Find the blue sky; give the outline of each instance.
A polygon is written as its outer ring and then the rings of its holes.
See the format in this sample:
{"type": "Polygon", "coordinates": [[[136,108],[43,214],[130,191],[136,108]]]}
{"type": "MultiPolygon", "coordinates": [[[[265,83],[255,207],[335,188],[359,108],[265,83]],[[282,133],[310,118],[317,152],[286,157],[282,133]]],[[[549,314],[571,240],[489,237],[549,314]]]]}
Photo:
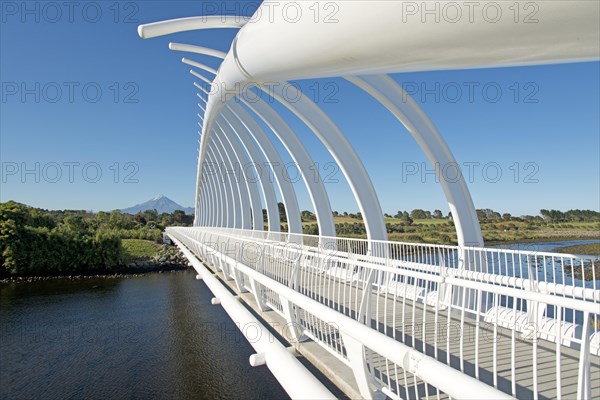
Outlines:
{"type": "MultiPolygon", "coordinates": [[[[169,41],[202,45],[227,51],[236,32],[232,29],[182,33],[161,38],[141,40],[136,31],[138,23],[202,14],[217,3],[165,1],[120,2],[79,2],[71,17],[65,7],[59,12],[38,2],[2,2],[2,20],[0,26],[0,78],[2,85],[0,104],[0,157],[2,164],[1,201],[14,200],[42,208],[106,210],[128,207],[162,193],[183,205],[193,205],[198,138],[197,97],[189,67],[179,62],[183,54],[167,50],[169,41]]],[[[519,214],[537,214],[540,208],[599,210],[600,190],[600,100],[599,62],[532,67],[395,74],[394,78],[412,93],[445,137],[463,171],[471,171],[469,185],[476,207],[519,214]]],[[[385,213],[420,208],[448,210],[443,194],[433,175],[426,173],[425,157],[405,129],[368,96],[341,78],[299,82],[304,92],[315,98],[314,88],[320,88],[316,100],[345,133],[362,158],[376,188],[385,213]]],[[[332,159],[321,143],[303,125],[277,106],[307,146],[323,172],[332,159]]],[[[332,176],[339,181],[326,183],[334,210],[356,212],[357,208],[341,173],[332,176]]],[[[254,6],[231,2],[229,11],[251,12],[254,6]]],[[[311,209],[306,193],[298,184],[301,208],[311,209]]],[[[215,59],[186,54],[190,58],[217,67],[215,59]]]]}

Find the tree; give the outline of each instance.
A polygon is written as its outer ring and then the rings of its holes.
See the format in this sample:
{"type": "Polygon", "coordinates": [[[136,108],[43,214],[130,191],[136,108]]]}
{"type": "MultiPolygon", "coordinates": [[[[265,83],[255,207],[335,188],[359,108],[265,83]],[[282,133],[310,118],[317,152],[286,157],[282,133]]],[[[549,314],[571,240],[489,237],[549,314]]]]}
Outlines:
{"type": "Polygon", "coordinates": [[[501,220],[501,215],[497,212],[494,211],[490,209],[477,209],[476,211],[479,221],[497,220],[501,220]]]}
{"type": "Polygon", "coordinates": [[[185,217],[185,212],[181,210],[175,210],[173,213],[173,217],[174,221],[179,223],[183,222],[183,221],[185,217]]]}
{"type": "Polygon", "coordinates": [[[427,215],[425,211],[421,209],[415,209],[412,211],[411,212],[410,216],[413,220],[418,219],[426,219],[427,217],[427,215]]]}
{"type": "Polygon", "coordinates": [[[305,210],[301,212],[301,218],[302,222],[316,221],[316,217],[315,214],[310,211],[306,210],[305,210]]]}
{"type": "Polygon", "coordinates": [[[283,222],[287,222],[287,216],[285,206],[282,202],[278,202],[278,206],[280,217],[280,221],[283,222]]]}
{"type": "Polygon", "coordinates": [[[432,213],[433,217],[434,218],[439,219],[443,218],[443,214],[442,214],[441,210],[436,210],[438,209],[434,210],[433,215],[432,213]]]}

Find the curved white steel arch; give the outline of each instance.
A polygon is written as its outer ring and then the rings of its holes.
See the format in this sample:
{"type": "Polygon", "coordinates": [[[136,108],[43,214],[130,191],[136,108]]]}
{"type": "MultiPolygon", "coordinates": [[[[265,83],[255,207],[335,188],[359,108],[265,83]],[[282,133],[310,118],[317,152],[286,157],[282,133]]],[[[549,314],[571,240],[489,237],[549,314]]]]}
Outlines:
{"type": "MultiPolygon", "coordinates": [[[[216,204],[214,199],[215,193],[213,189],[211,184],[206,176],[203,176],[202,180],[198,183],[197,187],[203,187],[206,191],[204,194],[204,199],[205,207],[201,210],[203,214],[203,219],[207,226],[214,226],[214,222],[217,214],[216,209],[216,204]]],[[[200,214],[200,209],[195,213],[200,214]]]]}
{"type": "MultiPolygon", "coordinates": [[[[252,156],[253,161],[258,160],[263,160],[259,152],[259,150],[268,162],[255,164],[261,166],[261,170],[258,172],[260,181],[263,189],[263,195],[267,204],[267,214],[269,231],[280,232],[280,216],[274,187],[274,182],[278,186],[286,212],[289,213],[293,211],[288,208],[289,199],[295,195],[291,186],[286,184],[280,169],[275,165],[283,165],[278,153],[272,145],[265,145],[265,140],[260,141],[256,138],[266,138],[266,135],[257,124],[258,129],[251,131],[246,124],[250,119],[242,120],[228,104],[224,109],[221,116],[236,134],[241,143],[252,156]],[[264,167],[272,172],[272,174],[265,174],[262,169],[264,167]],[[271,181],[271,176],[273,176],[275,182],[271,181]]],[[[240,106],[239,110],[245,111],[240,106]]],[[[289,214],[285,215],[289,218],[289,214]]]]}
{"type": "MultiPolygon", "coordinates": [[[[301,218],[295,192],[291,183],[284,176],[282,170],[284,164],[275,148],[260,126],[255,122],[254,118],[239,105],[232,103],[225,107],[232,113],[233,118],[230,117],[230,121],[237,120],[242,124],[232,127],[234,130],[247,131],[260,148],[267,162],[267,167],[271,169],[280,190],[288,221],[299,221],[290,228],[290,232],[301,233],[301,218]]],[[[279,209],[276,203],[275,206],[267,208],[269,225],[269,230],[275,232],[280,232],[280,225],[279,209]]],[[[206,82],[211,83],[207,79],[197,72],[190,70],[190,73],[206,82]]],[[[209,67],[199,63],[195,63],[198,68],[203,69],[210,72],[209,67]]]]}
{"type": "MultiPolygon", "coordinates": [[[[413,137],[432,165],[458,165],[451,151],[431,120],[412,98],[391,78],[385,75],[371,75],[362,77],[346,77],[346,79],[365,91],[372,96],[385,107],[403,124],[413,137]]],[[[459,246],[483,246],[483,239],[475,208],[470,194],[462,176],[450,181],[441,175],[440,182],[450,208],[455,225],[459,246]]]]}
{"type": "Polygon", "coordinates": [[[236,223],[234,227],[245,229],[251,229],[251,220],[250,215],[251,205],[247,180],[242,178],[242,176],[238,173],[239,169],[235,166],[235,160],[231,157],[236,153],[228,141],[223,140],[226,134],[216,122],[214,136],[217,141],[220,148],[225,155],[226,161],[230,171],[233,172],[230,176],[235,182],[236,192],[238,196],[234,201],[236,202],[237,206],[235,210],[240,215],[236,215],[236,223]]]}
{"type": "MultiPolygon", "coordinates": [[[[336,236],[335,226],[328,196],[318,171],[311,170],[311,166],[315,165],[306,148],[287,124],[269,105],[259,98],[257,102],[252,102],[240,96],[241,101],[265,122],[282,143],[298,167],[311,199],[319,227],[319,234],[323,236],[336,236]],[[311,176],[319,175],[318,179],[312,181],[311,176]]],[[[298,217],[288,215],[288,231],[294,233],[302,233],[302,221],[298,210],[298,217]]],[[[183,58],[182,61],[197,68],[216,74],[215,70],[195,61],[183,58]]],[[[376,238],[386,239],[387,235],[383,221],[383,212],[380,218],[383,225],[383,234],[379,234],[376,238]]],[[[202,52],[201,48],[196,47],[196,52],[202,52]]],[[[210,129],[204,134],[209,135],[210,129]]],[[[294,209],[298,208],[297,201],[294,209]]],[[[287,211],[288,204],[284,203],[287,211]]]]}
{"type": "MultiPolygon", "coordinates": [[[[224,205],[224,219],[219,226],[232,228],[235,227],[234,198],[234,193],[233,185],[230,180],[228,175],[219,174],[214,176],[217,183],[222,189],[221,193],[222,201],[224,205]]],[[[219,166],[224,164],[224,160],[222,155],[216,146],[214,140],[211,140],[207,145],[207,151],[210,151],[213,155],[213,159],[217,162],[219,166]]]]}
{"type": "MultiPolygon", "coordinates": [[[[301,175],[306,186],[313,205],[319,226],[319,233],[324,236],[334,236],[336,235],[330,203],[321,178],[312,181],[311,176],[317,175],[318,171],[311,171],[310,166],[314,164],[310,155],[303,144],[296,136],[288,125],[271,107],[260,98],[255,102],[249,101],[242,96],[240,98],[243,104],[250,109],[265,122],[282,143],[299,169],[301,175]]],[[[302,225],[299,210],[296,217],[293,212],[288,217],[288,231],[294,233],[302,233],[302,225]]],[[[187,64],[212,72],[203,64],[185,59],[187,64]]],[[[295,204],[294,209],[299,209],[294,195],[295,204]]],[[[208,130],[205,135],[210,134],[208,130]]],[[[284,181],[288,180],[282,176],[284,181]]]]}
{"type": "MultiPolygon", "coordinates": [[[[253,139],[253,135],[249,133],[236,114],[229,110],[227,105],[220,117],[224,122],[223,127],[233,133],[246,152],[251,163],[261,169],[257,171],[258,182],[260,185],[266,205],[268,223],[269,231],[275,232],[279,232],[280,227],[279,210],[273,184],[270,179],[271,174],[265,175],[262,171],[262,167],[266,167],[272,170],[273,176],[277,173],[273,169],[273,163],[264,163],[264,159],[260,154],[259,149],[253,139]],[[225,116],[230,114],[228,118],[225,116]],[[232,119],[234,123],[230,122],[232,119]]],[[[260,209],[260,223],[256,220],[254,229],[263,230],[262,218],[262,209],[260,209]]],[[[193,71],[189,71],[203,80],[210,83],[207,79],[193,71]]],[[[235,138],[231,141],[236,143],[235,138]]],[[[200,85],[194,84],[198,87],[200,85]]],[[[202,108],[200,104],[197,105],[202,108]]]]}
{"type": "Polygon", "coordinates": [[[184,31],[208,29],[216,29],[231,28],[238,29],[244,26],[248,22],[238,16],[220,16],[210,16],[190,17],[156,22],[145,24],[138,26],[138,33],[140,37],[144,39],[156,37],[184,31]]]}
{"type": "MultiPolygon", "coordinates": [[[[291,24],[282,15],[272,21],[246,25],[237,35],[215,78],[217,91],[210,96],[207,105],[205,129],[209,130],[211,123],[229,97],[235,95],[235,84],[252,81],[299,79],[332,76],[405,71],[466,68],[536,64],[551,62],[597,59],[600,54],[597,44],[599,11],[597,5],[585,4],[585,11],[558,1],[545,7],[545,17],[549,19],[540,24],[489,23],[447,24],[397,23],[401,2],[378,3],[378,7],[366,7],[361,3],[346,2],[341,8],[340,23],[334,24],[315,23],[308,27],[305,19],[297,24],[291,24]],[[520,46],[510,46],[524,35],[529,39],[520,46]],[[438,37],[453,38],[450,42],[440,41],[438,37]],[[348,46],[337,46],[336,43],[353,43],[348,46]],[[557,21],[564,23],[559,27],[555,26],[557,21]],[[308,34],[312,40],[305,40],[308,34]],[[388,49],[403,50],[392,52],[388,49]]],[[[463,223],[459,234],[464,242],[478,243],[481,235],[477,233],[478,227],[471,229],[463,223]]],[[[468,198],[456,196],[449,201],[459,210],[470,209],[468,198]],[[455,205],[466,200],[466,204],[455,205]]],[[[303,3],[304,8],[311,6],[303,3]]]]}
{"type": "Polygon", "coordinates": [[[250,226],[245,222],[248,212],[244,213],[244,208],[249,202],[247,196],[247,190],[245,193],[240,187],[244,183],[240,183],[240,179],[235,174],[235,168],[231,159],[229,152],[219,137],[219,132],[217,127],[213,127],[213,134],[210,139],[213,150],[217,151],[219,175],[227,179],[219,180],[226,188],[225,180],[227,180],[230,191],[225,190],[226,202],[228,206],[227,210],[226,226],[234,228],[247,228],[250,226]],[[229,172],[234,172],[233,179],[229,172]],[[225,173],[223,175],[223,169],[225,169],[225,173]]]}
{"type": "Polygon", "coordinates": [[[194,45],[170,42],[169,45],[169,49],[175,51],[189,52],[204,55],[210,56],[221,59],[225,58],[226,53],[215,49],[194,45]]]}
{"type": "MultiPolygon", "coordinates": [[[[215,192],[215,202],[217,205],[217,215],[216,221],[214,226],[225,226],[226,220],[227,207],[225,198],[223,194],[224,189],[225,189],[223,185],[219,184],[216,175],[212,174],[209,178],[212,182],[215,192]]],[[[218,164],[216,157],[211,150],[208,154],[210,158],[213,165],[218,164]]]]}
{"type": "MultiPolygon", "coordinates": [[[[247,101],[244,96],[240,96],[241,101],[260,118],[271,129],[287,150],[298,169],[306,187],[314,209],[319,228],[319,235],[332,237],[336,236],[336,234],[330,202],[322,180],[318,170],[312,170],[311,168],[315,163],[304,145],[285,121],[279,115],[276,111],[260,98],[255,102],[247,101]],[[311,179],[317,175],[318,179],[311,179]]],[[[302,232],[302,225],[300,220],[300,224],[298,232],[302,232]]],[[[290,232],[296,232],[290,224],[290,232]]]]}
{"type": "MultiPolygon", "coordinates": [[[[220,130],[224,133],[223,137],[226,139],[234,154],[240,167],[240,172],[243,178],[241,184],[246,187],[250,201],[252,213],[252,219],[251,228],[257,230],[263,230],[263,224],[262,205],[257,187],[257,181],[251,181],[246,175],[246,168],[251,161],[248,154],[243,150],[237,138],[239,136],[227,125],[220,125],[218,120],[216,124],[220,130]],[[231,133],[228,136],[227,132],[231,133]]],[[[199,89],[207,95],[207,91],[195,82],[194,85],[199,89]]],[[[204,99],[198,94],[198,98],[204,99]]]]}
{"type": "Polygon", "coordinates": [[[250,201],[251,217],[251,222],[248,229],[263,230],[263,208],[257,186],[257,180],[253,180],[248,177],[246,173],[246,168],[251,162],[249,157],[240,144],[235,134],[232,135],[232,129],[228,126],[224,124],[222,125],[217,119],[216,126],[224,133],[223,138],[227,141],[233,152],[239,165],[242,180],[247,190],[250,201]]]}
{"type": "MultiPolygon", "coordinates": [[[[221,185],[217,185],[215,174],[210,174],[208,175],[202,175],[206,180],[211,187],[212,199],[211,203],[214,204],[214,208],[215,212],[213,218],[212,226],[222,226],[224,221],[225,206],[223,202],[223,197],[221,193],[222,190],[221,185]]],[[[216,161],[213,154],[209,152],[208,162],[216,165],[216,161]]]]}
{"type": "MultiPolygon", "coordinates": [[[[360,158],[351,144],[331,119],[322,111],[320,107],[307,97],[303,95],[295,102],[286,101],[281,85],[275,85],[272,93],[277,100],[296,115],[318,138],[325,146],[336,162],[348,183],[363,217],[368,239],[375,240],[387,240],[387,231],[381,207],[373,185],[360,158]]],[[[281,82],[285,85],[288,82],[281,82]]]]}
{"type": "MultiPolygon", "coordinates": [[[[202,178],[206,180],[206,184],[211,187],[211,194],[210,203],[213,209],[214,214],[211,219],[211,226],[220,226],[222,223],[224,211],[224,205],[222,202],[223,197],[221,195],[221,186],[217,184],[215,175],[214,173],[209,175],[202,175],[202,178]]],[[[212,163],[213,167],[217,163],[212,159],[213,155],[211,154],[208,162],[212,163]]]]}
{"type": "MultiPolygon", "coordinates": [[[[589,3],[573,7],[560,2],[545,5],[544,14],[545,20],[538,24],[523,24],[476,22],[454,24],[423,24],[416,20],[397,25],[397,16],[403,4],[394,2],[380,3],[376,8],[357,3],[343,3],[338,24],[315,23],[307,29],[306,19],[297,24],[290,24],[286,18],[276,14],[273,22],[257,21],[246,25],[238,18],[234,24],[230,18],[204,18],[166,21],[140,27],[139,32],[143,38],[185,30],[212,27],[242,27],[219,69],[215,79],[217,91],[208,97],[202,136],[199,167],[201,175],[204,154],[203,143],[207,142],[213,120],[227,99],[223,92],[235,95],[231,84],[256,80],[295,79],[365,73],[519,65],[598,59],[600,52],[597,45],[599,6],[589,3]],[[520,46],[509,46],[524,35],[529,39],[520,46]],[[331,46],[342,41],[351,42],[352,46],[331,46]],[[450,42],[435,41],[438,37],[453,38],[450,42]],[[333,57],[324,57],[325,50],[333,51],[333,57]],[[396,52],[385,51],[391,48],[403,50],[396,52]],[[315,40],[306,40],[306,35],[315,40]],[[419,52],[410,51],[419,47],[419,52]]],[[[474,215],[474,206],[463,181],[456,185],[443,187],[451,209],[458,216],[457,231],[460,242],[471,244],[481,243],[480,229],[474,215]]],[[[454,159],[444,148],[443,140],[437,134],[437,142],[424,144],[429,160],[437,163],[454,159]]],[[[220,57],[224,53],[202,47],[173,43],[169,48],[220,57]]],[[[389,99],[382,98],[383,91],[361,82],[364,89],[389,108],[389,99]]],[[[392,111],[398,118],[398,110],[392,107],[392,111]]],[[[427,127],[426,117],[421,122],[427,127]]],[[[197,67],[194,62],[183,61],[197,67]]]]}
{"type": "MultiPolygon", "coordinates": [[[[196,181],[196,187],[199,188],[201,187],[208,188],[211,190],[217,190],[213,187],[212,183],[208,182],[208,179],[205,174],[201,174],[204,169],[205,168],[201,168],[200,159],[201,161],[200,152],[200,146],[199,144],[198,154],[198,163],[196,181]]],[[[216,205],[215,192],[205,195],[208,206],[212,209],[210,210],[211,214],[208,218],[209,226],[217,226],[216,221],[216,212],[217,203],[216,205]]],[[[202,123],[199,122],[200,129],[199,136],[201,139],[202,133],[201,134],[204,119],[198,112],[197,116],[202,120],[202,123]]],[[[199,103],[196,105],[205,113],[205,108],[199,103]]],[[[196,193],[196,199],[198,199],[198,189],[197,188],[196,193]]],[[[194,212],[199,213],[199,209],[194,212]]]]}

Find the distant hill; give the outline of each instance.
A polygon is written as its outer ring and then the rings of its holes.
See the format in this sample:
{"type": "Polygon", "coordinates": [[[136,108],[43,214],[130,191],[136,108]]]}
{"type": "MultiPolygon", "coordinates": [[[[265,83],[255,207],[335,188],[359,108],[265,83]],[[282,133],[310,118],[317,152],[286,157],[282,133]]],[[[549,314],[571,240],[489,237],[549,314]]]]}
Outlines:
{"type": "Polygon", "coordinates": [[[119,210],[124,213],[133,214],[144,211],[156,209],[159,214],[164,213],[171,213],[176,210],[181,210],[190,215],[194,213],[194,209],[190,207],[184,207],[175,202],[167,197],[163,195],[158,195],[152,199],[143,203],[135,205],[131,207],[119,210]]]}

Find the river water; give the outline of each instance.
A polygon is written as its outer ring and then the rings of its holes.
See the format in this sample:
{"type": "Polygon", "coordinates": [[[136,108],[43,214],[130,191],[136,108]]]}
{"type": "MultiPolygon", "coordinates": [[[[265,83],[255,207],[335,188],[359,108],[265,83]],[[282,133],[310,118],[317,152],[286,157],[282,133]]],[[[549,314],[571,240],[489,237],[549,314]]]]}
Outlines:
{"type": "MultiPolygon", "coordinates": [[[[552,241],[529,243],[523,243],[505,244],[494,246],[497,247],[514,250],[532,251],[541,252],[553,252],[560,248],[564,247],[587,244],[598,243],[598,240],[594,239],[595,240],[581,240],[559,241],[552,241]]],[[[594,257],[589,255],[581,255],[581,257],[585,258],[594,257]]]]}
{"type": "Polygon", "coordinates": [[[210,305],[211,293],[201,281],[197,281],[193,272],[173,272],[126,278],[93,278],[73,280],[57,279],[27,283],[0,284],[0,399],[50,398],[54,399],[81,398],[111,399],[115,398],[192,399],[284,399],[288,396],[265,367],[251,368],[247,360],[253,350],[220,307],[210,305]]]}

